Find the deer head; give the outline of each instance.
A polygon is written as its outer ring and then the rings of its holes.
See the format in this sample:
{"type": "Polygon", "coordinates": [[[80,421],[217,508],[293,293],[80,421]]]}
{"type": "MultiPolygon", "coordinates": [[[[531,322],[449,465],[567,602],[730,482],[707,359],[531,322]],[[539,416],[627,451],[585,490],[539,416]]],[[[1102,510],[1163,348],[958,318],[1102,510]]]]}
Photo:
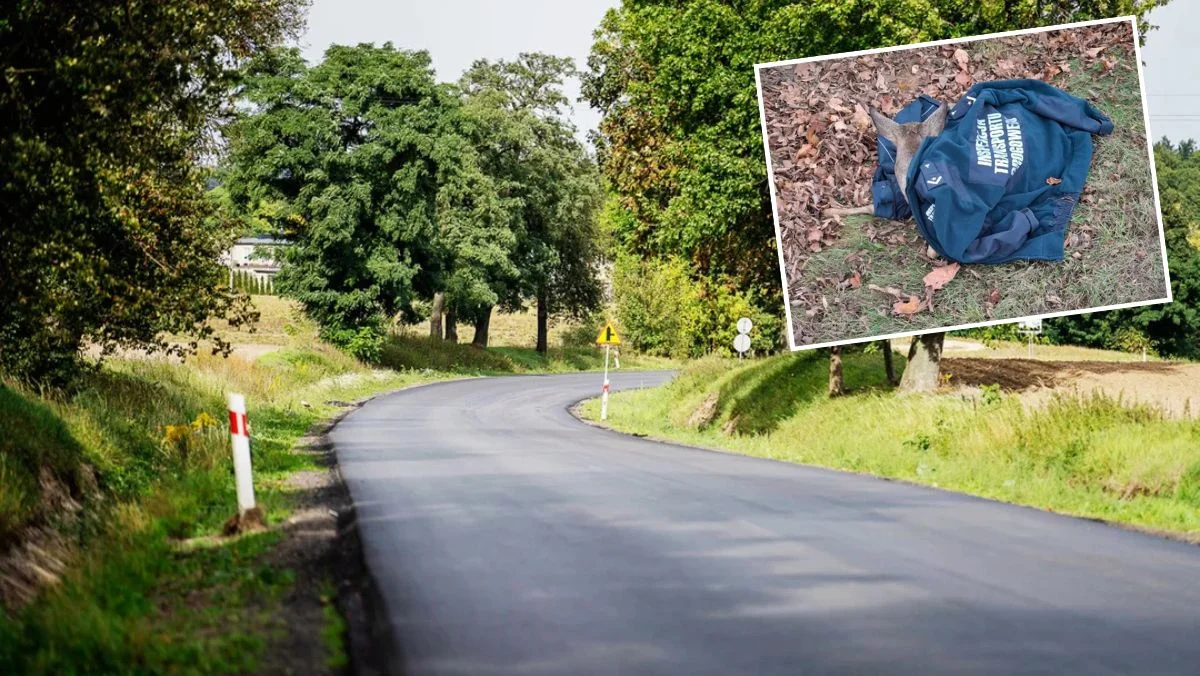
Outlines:
{"type": "Polygon", "coordinates": [[[948,107],[944,102],[935,112],[923,121],[911,123],[898,123],[872,108],[869,112],[879,135],[893,143],[897,150],[895,165],[896,176],[901,193],[907,201],[907,174],[911,160],[925,138],[935,136],[943,130],[948,112],[948,107]]]}

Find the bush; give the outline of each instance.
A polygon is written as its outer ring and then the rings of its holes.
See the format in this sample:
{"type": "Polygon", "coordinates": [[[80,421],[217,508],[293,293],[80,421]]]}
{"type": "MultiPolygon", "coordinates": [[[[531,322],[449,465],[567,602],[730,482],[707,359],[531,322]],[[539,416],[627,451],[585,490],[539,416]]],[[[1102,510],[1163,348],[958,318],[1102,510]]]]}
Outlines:
{"type": "Polygon", "coordinates": [[[381,328],[376,325],[367,325],[353,329],[349,328],[324,330],[320,332],[321,338],[336,346],[357,359],[369,364],[378,364],[381,356],[385,339],[381,328]]]}
{"type": "Polygon", "coordinates": [[[379,361],[382,366],[398,370],[426,368],[438,371],[475,372],[494,372],[507,373],[516,370],[514,363],[507,357],[495,351],[480,349],[468,344],[450,342],[426,336],[400,334],[389,337],[382,346],[379,361]]]}
{"type": "Polygon", "coordinates": [[[623,337],[632,347],[647,354],[677,358],[698,357],[711,353],[732,354],[732,342],[737,333],[736,322],[740,317],[749,317],[755,325],[752,331],[752,349],[761,352],[773,352],[780,348],[783,324],[779,315],[761,310],[766,303],[739,289],[733,279],[695,280],[689,265],[681,259],[656,259],[640,260],[630,256],[623,256],[617,259],[613,275],[614,299],[623,337]]]}
{"type": "Polygon", "coordinates": [[[698,336],[703,311],[697,285],[692,281],[687,263],[680,259],[654,260],[642,260],[626,255],[618,258],[613,271],[614,298],[618,320],[624,332],[624,340],[639,350],[651,355],[684,358],[696,354],[693,350],[694,336],[698,336]]]}
{"type": "Polygon", "coordinates": [[[604,320],[600,315],[593,320],[573,325],[561,333],[561,343],[563,348],[577,348],[590,347],[594,345],[599,331],[603,324],[604,320]]]}

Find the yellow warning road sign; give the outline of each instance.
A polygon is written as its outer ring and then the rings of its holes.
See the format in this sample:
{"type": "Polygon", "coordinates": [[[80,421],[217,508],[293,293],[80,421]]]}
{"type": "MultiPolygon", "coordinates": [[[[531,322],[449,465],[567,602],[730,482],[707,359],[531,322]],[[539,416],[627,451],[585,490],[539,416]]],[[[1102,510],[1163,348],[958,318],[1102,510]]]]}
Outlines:
{"type": "Polygon", "coordinates": [[[599,334],[596,341],[597,345],[617,345],[621,344],[621,340],[610,321],[602,329],[599,334]]]}

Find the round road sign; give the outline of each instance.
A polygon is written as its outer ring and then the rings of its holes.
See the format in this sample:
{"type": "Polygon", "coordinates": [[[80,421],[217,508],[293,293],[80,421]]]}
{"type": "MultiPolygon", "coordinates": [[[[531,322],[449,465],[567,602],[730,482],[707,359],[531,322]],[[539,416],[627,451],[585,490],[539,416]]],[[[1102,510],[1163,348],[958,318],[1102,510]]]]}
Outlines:
{"type": "Polygon", "coordinates": [[[737,325],[737,329],[740,334],[748,334],[753,326],[752,322],[749,318],[743,317],[738,320],[737,325]]]}
{"type": "Polygon", "coordinates": [[[751,342],[750,337],[743,332],[735,337],[734,342],[734,349],[740,353],[743,353],[749,350],[751,342]]]}

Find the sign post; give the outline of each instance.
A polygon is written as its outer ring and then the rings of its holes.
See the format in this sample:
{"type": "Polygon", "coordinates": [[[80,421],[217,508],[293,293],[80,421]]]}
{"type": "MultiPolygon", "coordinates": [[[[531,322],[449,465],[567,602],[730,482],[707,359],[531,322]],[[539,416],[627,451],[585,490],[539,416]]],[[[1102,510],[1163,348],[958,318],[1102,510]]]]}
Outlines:
{"type": "Polygon", "coordinates": [[[1027,336],[1028,354],[1029,359],[1033,359],[1032,341],[1034,335],[1039,335],[1042,331],[1042,320],[1039,318],[1022,319],[1018,323],[1018,332],[1027,336]]]}
{"type": "Polygon", "coordinates": [[[243,516],[249,511],[255,508],[255,498],[253,486],[250,447],[244,396],[240,394],[231,393],[227,396],[230,419],[230,428],[235,476],[235,482],[239,516],[243,516]]]}
{"type": "Polygon", "coordinates": [[[597,338],[596,343],[604,346],[605,350],[604,377],[601,401],[601,420],[607,420],[608,401],[610,386],[608,375],[608,368],[610,348],[614,345],[620,345],[621,341],[611,322],[607,322],[601,330],[597,338]]]}
{"type": "Polygon", "coordinates": [[[743,317],[738,320],[736,325],[738,333],[733,342],[734,348],[738,353],[739,359],[743,358],[745,352],[749,351],[751,344],[749,333],[753,326],[752,322],[749,318],[743,317]]]}

